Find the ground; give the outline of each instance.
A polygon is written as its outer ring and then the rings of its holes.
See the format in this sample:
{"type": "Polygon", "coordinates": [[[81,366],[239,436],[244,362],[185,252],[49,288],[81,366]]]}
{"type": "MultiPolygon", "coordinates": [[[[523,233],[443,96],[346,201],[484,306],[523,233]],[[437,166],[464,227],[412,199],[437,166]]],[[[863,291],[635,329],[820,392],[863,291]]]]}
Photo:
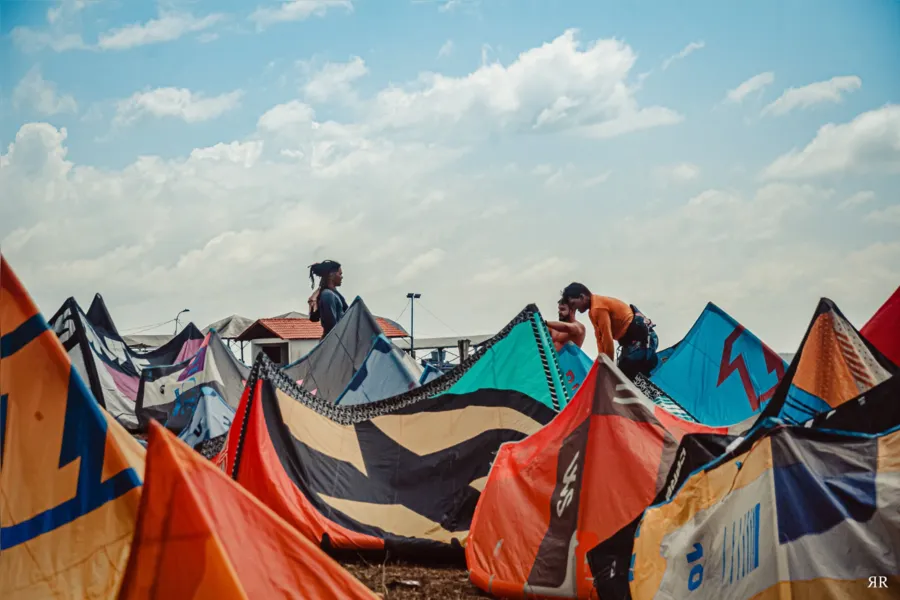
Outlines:
{"type": "Polygon", "coordinates": [[[483,593],[469,581],[467,573],[463,568],[453,567],[428,567],[399,562],[376,563],[361,560],[343,563],[346,569],[371,589],[387,600],[461,599],[490,598],[491,596],[483,593]]]}

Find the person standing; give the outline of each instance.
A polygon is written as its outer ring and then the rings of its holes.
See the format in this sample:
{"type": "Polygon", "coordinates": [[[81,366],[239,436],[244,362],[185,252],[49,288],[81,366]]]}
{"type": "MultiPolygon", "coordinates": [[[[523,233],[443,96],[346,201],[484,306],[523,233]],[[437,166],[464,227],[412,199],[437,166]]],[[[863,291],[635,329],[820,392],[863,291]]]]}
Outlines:
{"type": "Polygon", "coordinates": [[[315,277],[319,277],[319,285],[308,300],[310,320],[314,322],[321,322],[323,329],[323,338],[331,331],[344,315],[348,308],[346,301],[337,288],[341,286],[343,278],[341,264],[332,260],[327,260],[322,262],[313,264],[309,267],[310,281],[315,288],[315,277]]]}
{"type": "Polygon", "coordinates": [[[656,325],[634,306],[612,297],[593,294],[584,284],[573,282],[562,291],[562,298],[580,313],[588,312],[594,329],[599,353],[606,354],[611,360],[615,360],[614,349],[614,342],[618,341],[620,348],[620,354],[617,364],[620,370],[633,381],[639,372],[647,378],[658,363],[657,351],[658,345],[658,337],[654,330],[656,325]]]}
{"type": "Polygon", "coordinates": [[[566,300],[560,299],[558,303],[558,321],[547,321],[546,325],[550,331],[551,337],[558,353],[566,344],[570,342],[579,347],[582,347],[586,334],[585,326],[576,320],[574,311],[566,300]]]}

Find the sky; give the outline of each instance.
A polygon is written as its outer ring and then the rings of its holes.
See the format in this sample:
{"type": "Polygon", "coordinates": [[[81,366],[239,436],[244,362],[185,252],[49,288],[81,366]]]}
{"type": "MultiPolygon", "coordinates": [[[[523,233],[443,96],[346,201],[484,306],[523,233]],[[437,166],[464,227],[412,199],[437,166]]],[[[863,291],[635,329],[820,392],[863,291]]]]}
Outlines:
{"type": "MultiPolygon", "coordinates": [[[[656,323],[662,348],[680,340],[708,302],[714,302],[779,352],[796,350],[820,297],[830,297],[859,328],[900,284],[900,3],[893,0],[760,0],[753,2],[482,0],[98,0],[0,1],[0,249],[48,318],[72,295],[86,308],[99,291],[123,333],[170,320],[183,308],[200,328],[231,314],[259,318],[307,308],[309,264],[328,258],[343,263],[345,297],[361,296],[375,313],[409,324],[408,291],[423,294],[415,309],[416,337],[494,333],[531,302],[553,319],[560,290],[572,280],[635,305],[656,323]]],[[[597,355],[590,335],[584,350],[597,355]]]]}

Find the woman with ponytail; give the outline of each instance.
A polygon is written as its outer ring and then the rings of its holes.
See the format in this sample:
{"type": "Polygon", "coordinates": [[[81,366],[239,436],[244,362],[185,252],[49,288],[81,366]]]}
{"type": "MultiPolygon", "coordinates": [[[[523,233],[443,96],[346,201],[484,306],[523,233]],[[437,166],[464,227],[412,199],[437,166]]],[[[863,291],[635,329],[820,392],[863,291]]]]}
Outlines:
{"type": "Polygon", "coordinates": [[[312,286],[315,288],[315,277],[319,277],[319,284],[308,300],[311,321],[321,322],[324,331],[323,337],[329,333],[343,316],[348,308],[346,301],[337,289],[342,283],[343,276],[341,266],[337,261],[327,260],[322,262],[311,265],[309,273],[312,286]]]}

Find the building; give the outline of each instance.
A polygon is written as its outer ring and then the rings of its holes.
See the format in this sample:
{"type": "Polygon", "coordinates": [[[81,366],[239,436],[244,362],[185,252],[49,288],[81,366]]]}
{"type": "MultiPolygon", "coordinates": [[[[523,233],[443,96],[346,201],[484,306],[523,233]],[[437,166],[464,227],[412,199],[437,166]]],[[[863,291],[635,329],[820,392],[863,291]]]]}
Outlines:
{"type": "MultiPolygon", "coordinates": [[[[244,342],[251,341],[250,357],[255,357],[260,351],[265,353],[275,364],[284,365],[294,362],[312,350],[322,338],[323,332],[321,325],[306,318],[268,318],[258,320],[239,335],[238,340],[244,342]]],[[[384,334],[393,341],[399,338],[405,338],[409,335],[398,325],[387,319],[375,317],[384,334]]]]}

